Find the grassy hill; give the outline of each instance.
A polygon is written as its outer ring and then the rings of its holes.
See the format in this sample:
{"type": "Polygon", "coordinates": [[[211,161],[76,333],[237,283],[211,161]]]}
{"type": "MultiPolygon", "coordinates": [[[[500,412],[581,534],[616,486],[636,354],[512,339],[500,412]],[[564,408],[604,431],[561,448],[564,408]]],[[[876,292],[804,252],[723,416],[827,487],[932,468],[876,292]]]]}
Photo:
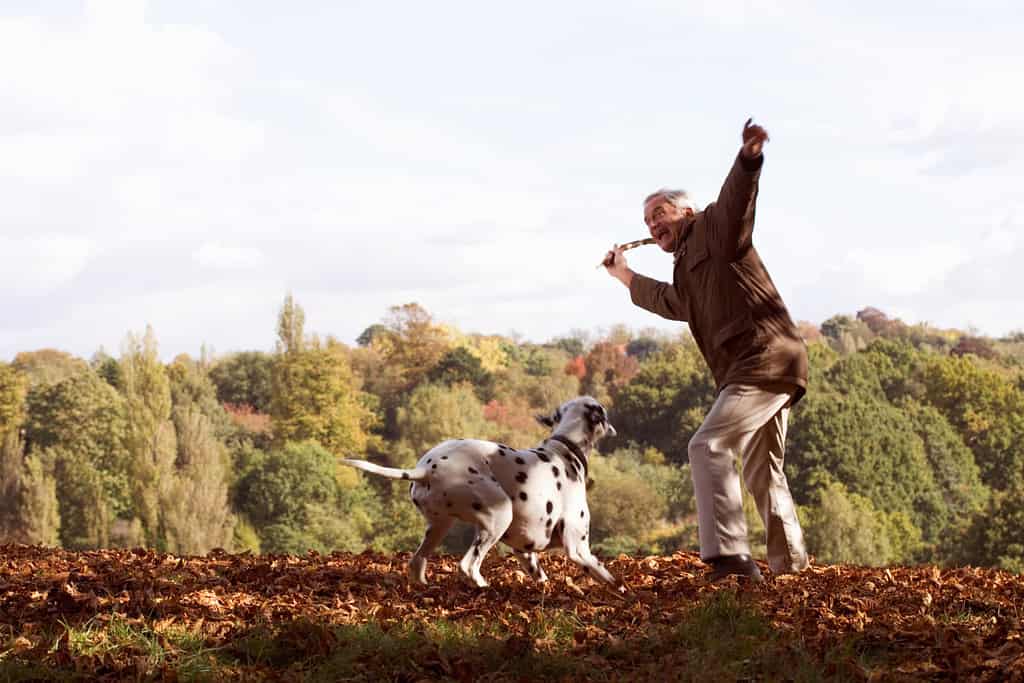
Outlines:
{"type": "Polygon", "coordinates": [[[701,578],[703,566],[694,554],[609,560],[608,566],[625,580],[631,592],[622,598],[604,591],[559,554],[541,558],[552,581],[541,591],[523,575],[512,558],[493,557],[484,567],[493,587],[478,591],[462,581],[452,556],[433,563],[429,588],[410,587],[404,577],[406,555],[255,556],[214,553],[205,557],[178,557],[140,549],[76,553],[28,546],[0,546],[0,680],[404,680],[821,680],[1024,680],[1024,576],[990,569],[815,567],[801,576],[770,579],[762,586],[708,585],[701,578]]]}

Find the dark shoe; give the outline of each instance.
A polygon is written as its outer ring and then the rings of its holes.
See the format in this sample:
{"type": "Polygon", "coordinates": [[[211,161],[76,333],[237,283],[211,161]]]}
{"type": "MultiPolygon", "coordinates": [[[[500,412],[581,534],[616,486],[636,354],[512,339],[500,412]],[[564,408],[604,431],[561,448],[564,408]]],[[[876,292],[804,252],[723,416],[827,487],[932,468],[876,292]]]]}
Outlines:
{"type": "Polygon", "coordinates": [[[748,555],[728,555],[707,559],[706,563],[712,567],[705,575],[706,580],[710,583],[718,582],[732,575],[749,580],[752,583],[762,583],[764,580],[756,563],[748,555]]]}

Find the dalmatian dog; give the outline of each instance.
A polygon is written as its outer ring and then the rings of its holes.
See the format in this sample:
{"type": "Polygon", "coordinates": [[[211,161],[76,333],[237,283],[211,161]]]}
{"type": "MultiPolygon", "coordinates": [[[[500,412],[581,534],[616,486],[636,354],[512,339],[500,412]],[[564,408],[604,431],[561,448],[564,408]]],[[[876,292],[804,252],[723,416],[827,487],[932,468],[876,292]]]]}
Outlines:
{"type": "Polygon", "coordinates": [[[569,558],[586,569],[590,575],[624,591],[613,576],[591,552],[588,544],[590,517],[587,501],[588,452],[603,436],[616,434],[603,406],[590,396],[581,396],[564,403],[549,416],[538,415],[536,420],[553,429],[551,435],[535,448],[520,450],[488,441],[466,439],[448,440],[427,451],[412,469],[382,467],[364,460],[342,459],[345,464],[388,478],[411,480],[410,490],[411,500],[428,522],[424,539],[408,564],[410,580],[425,585],[427,560],[458,519],[476,528],[476,537],[460,563],[461,570],[478,588],[489,585],[479,571],[486,555],[499,540],[511,547],[525,571],[539,583],[548,580],[538,561],[537,552],[562,546],[569,558]]]}

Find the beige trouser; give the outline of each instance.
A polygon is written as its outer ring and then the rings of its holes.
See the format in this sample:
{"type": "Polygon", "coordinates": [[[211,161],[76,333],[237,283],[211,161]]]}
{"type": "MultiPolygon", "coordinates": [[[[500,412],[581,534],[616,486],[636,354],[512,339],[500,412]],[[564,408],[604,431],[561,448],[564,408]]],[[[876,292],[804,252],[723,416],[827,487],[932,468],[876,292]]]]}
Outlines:
{"type": "Polygon", "coordinates": [[[765,526],[768,565],[773,573],[797,572],[809,565],[802,533],[783,468],[785,441],[791,394],[751,385],[728,385],[721,392],[703,423],[689,443],[688,451],[697,504],[701,558],[707,559],[723,555],[749,554],[748,531],[743,509],[740,480],[735,467],[735,458],[742,455],[744,480],[756,503],[765,526]]]}

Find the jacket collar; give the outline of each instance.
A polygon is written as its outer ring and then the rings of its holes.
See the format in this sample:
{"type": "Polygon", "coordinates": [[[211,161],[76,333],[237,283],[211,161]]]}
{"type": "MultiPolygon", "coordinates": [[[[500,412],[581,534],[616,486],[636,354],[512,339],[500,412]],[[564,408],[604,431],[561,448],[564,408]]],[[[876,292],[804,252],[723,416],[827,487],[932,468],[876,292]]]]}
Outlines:
{"type": "Polygon", "coordinates": [[[674,254],[674,263],[677,263],[686,254],[686,242],[693,230],[696,220],[697,214],[692,214],[682,219],[683,223],[679,238],[677,242],[674,254]]]}

